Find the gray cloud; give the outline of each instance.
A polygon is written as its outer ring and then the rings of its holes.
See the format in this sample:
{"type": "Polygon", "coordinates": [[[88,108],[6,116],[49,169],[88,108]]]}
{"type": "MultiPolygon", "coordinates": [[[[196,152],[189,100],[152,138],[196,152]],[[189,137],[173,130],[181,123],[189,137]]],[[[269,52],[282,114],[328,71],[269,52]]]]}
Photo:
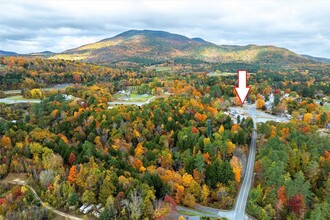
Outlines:
{"type": "Polygon", "coordinates": [[[330,58],[330,19],[328,15],[330,8],[330,1],[211,1],[127,1],[91,1],[65,0],[50,1],[33,0],[27,1],[5,0],[0,2],[1,13],[0,20],[0,49],[25,53],[47,50],[58,52],[113,36],[121,32],[131,29],[152,29],[168,31],[192,37],[201,37],[209,41],[219,44],[229,44],[244,45],[248,44],[269,45],[284,47],[299,53],[330,58]]]}

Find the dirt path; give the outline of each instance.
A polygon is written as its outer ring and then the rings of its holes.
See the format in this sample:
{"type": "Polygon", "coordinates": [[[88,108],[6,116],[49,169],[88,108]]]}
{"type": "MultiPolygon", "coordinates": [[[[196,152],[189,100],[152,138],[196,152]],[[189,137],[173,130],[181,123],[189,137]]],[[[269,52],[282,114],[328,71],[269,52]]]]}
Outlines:
{"type": "Polygon", "coordinates": [[[67,219],[78,220],[82,220],[84,219],[65,213],[55,209],[47,204],[48,203],[44,203],[33,188],[33,187],[27,184],[26,184],[25,180],[19,179],[21,178],[17,178],[13,180],[4,180],[0,183],[8,184],[11,184],[24,186],[30,189],[36,198],[41,202],[42,206],[49,210],[50,211],[67,219]]]}

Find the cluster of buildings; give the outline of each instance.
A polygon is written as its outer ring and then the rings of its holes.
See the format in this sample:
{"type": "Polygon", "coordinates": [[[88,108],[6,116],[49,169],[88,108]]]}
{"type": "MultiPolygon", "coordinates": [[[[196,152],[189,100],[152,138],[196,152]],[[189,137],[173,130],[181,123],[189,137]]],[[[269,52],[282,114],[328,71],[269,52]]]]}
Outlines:
{"type": "Polygon", "coordinates": [[[80,212],[84,214],[87,214],[91,212],[92,210],[92,213],[91,214],[95,216],[97,218],[99,218],[100,217],[102,212],[104,209],[104,207],[102,207],[102,204],[95,205],[93,204],[89,204],[85,203],[87,204],[83,204],[79,209],[80,212]]]}

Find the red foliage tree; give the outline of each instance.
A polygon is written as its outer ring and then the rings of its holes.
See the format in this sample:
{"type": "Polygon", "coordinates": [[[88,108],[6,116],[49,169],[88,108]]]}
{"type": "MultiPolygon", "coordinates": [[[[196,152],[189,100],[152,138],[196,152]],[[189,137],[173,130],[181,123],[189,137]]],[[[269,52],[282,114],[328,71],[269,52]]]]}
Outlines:
{"type": "Polygon", "coordinates": [[[302,209],[303,211],[304,205],[304,199],[302,195],[298,194],[294,195],[289,201],[289,206],[292,211],[297,214],[301,213],[302,209]]]}
{"type": "Polygon", "coordinates": [[[0,205],[2,205],[6,203],[6,199],[4,198],[0,198],[0,205]]]}
{"type": "Polygon", "coordinates": [[[21,187],[14,187],[13,189],[12,187],[12,192],[15,199],[18,197],[20,197],[22,194],[21,187]]]}
{"type": "Polygon", "coordinates": [[[325,159],[329,161],[330,159],[330,152],[326,150],[325,149],[324,155],[325,153],[325,159]]]}
{"type": "Polygon", "coordinates": [[[169,203],[171,207],[171,211],[174,212],[178,211],[177,210],[176,207],[176,203],[174,199],[170,196],[166,194],[165,199],[164,197],[164,201],[165,203],[169,203]]]}
{"type": "Polygon", "coordinates": [[[197,128],[196,127],[192,127],[192,132],[194,133],[198,133],[199,132],[197,128]]]}
{"type": "Polygon", "coordinates": [[[71,166],[74,162],[76,158],[75,154],[71,152],[69,156],[69,163],[71,166]]]}

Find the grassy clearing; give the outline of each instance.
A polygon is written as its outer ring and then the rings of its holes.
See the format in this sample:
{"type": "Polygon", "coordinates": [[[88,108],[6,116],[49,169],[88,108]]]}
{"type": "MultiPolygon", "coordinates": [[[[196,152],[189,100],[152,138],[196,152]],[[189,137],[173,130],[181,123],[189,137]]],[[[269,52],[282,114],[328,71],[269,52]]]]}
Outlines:
{"type": "Polygon", "coordinates": [[[220,73],[214,72],[210,73],[209,72],[208,76],[228,76],[237,75],[237,73],[227,72],[222,72],[220,73]]]}
{"type": "Polygon", "coordinates": [[[185,210],[178,210],[177,213],[181,215],[192,216],[198,216],[202,218],[200,219],[207,219],[214,220],[218,219],[225,220],[228,218],[224,218],[218,217],[220,218],[206,217],[208,218],[204,217],[203,213],[206,214],[213,214],[211,213],[201,211],[197,211],[201,213],[202,214],[194,213],[196,212],[192,212],[185,210]]]}
{"type": "Polygon", "coordinates": [[[6,65],[4,65],[0,64],[0,70],[2,70],[6,69],[6,65]]]}
{"type": "Polygon", "coordinates": [[[157,66],[150,66],[146,68],[148,69],[152,69],[156,71],[157,72],[167,71],[171,71],[171,67],[167,67],[157,66]]]}
{"type": "Polygon", "coordinates": [[[120,98],[125,97],[126,97],[126,95],[120,94],[115,94],[113,95],[114,101],[129,102],[145,102],[149,99],[153,97],[154,96],[150,95],[142,94],[144,95],[136,94],[132,93],[134,94],[130,94],[130,99],[128,100],[120,100],[120,98]]]}
{"type": "Polygon", "coordinates": [[[5,99],[19,101],[41,101],[38,99],[29,99],[22,97],[24,96],[18,95],[20,96],[12,96],[5,99]]]}
{"type": "Polygon", "coordinates": [[[187,210],[180,210],[177,212],[183,212],[181,213],[186,212],[187,216],[189,212],[189,215],[196,215],[194,216],[201,214],[205,214],[212,215],[213,213],[202,210],[196,209],[195,212],[187,210]],[[196,212],[198,213],[195,213],[196,212]]]}
{"type": "Polygon", "coordinates": [[[29,178],[28,174],[23,174],[13,173],[9,173],[5,178],[0,181],[0,182],[7,183],[5,182],[10,182],[16,179],[21,179],[19,180],[27,181],[29,178]]]}
{"type": "MultiPolygon", "coordinates": [[[[208,73],[208,76],[230,76],[237,75],[237,72],[219,72],[221,73],[215,72],[211,72],[213,73],[208,73]]],[[[247,73],[252,75],[256,73],[247,73]]]]}
{"type": "Polygon", "coordinates": [[[177,212],[182,215],[195,216],[202,216],[200,215],[199,215],[196,213],[184,210],[178,210],[177,212]]]}
{"type": "Polygon", "coordinates": [[[322,109],[326,111],[330,111],[330,105],[328,104],[325,105],[324,106],[323,104],[322,109]]]}

